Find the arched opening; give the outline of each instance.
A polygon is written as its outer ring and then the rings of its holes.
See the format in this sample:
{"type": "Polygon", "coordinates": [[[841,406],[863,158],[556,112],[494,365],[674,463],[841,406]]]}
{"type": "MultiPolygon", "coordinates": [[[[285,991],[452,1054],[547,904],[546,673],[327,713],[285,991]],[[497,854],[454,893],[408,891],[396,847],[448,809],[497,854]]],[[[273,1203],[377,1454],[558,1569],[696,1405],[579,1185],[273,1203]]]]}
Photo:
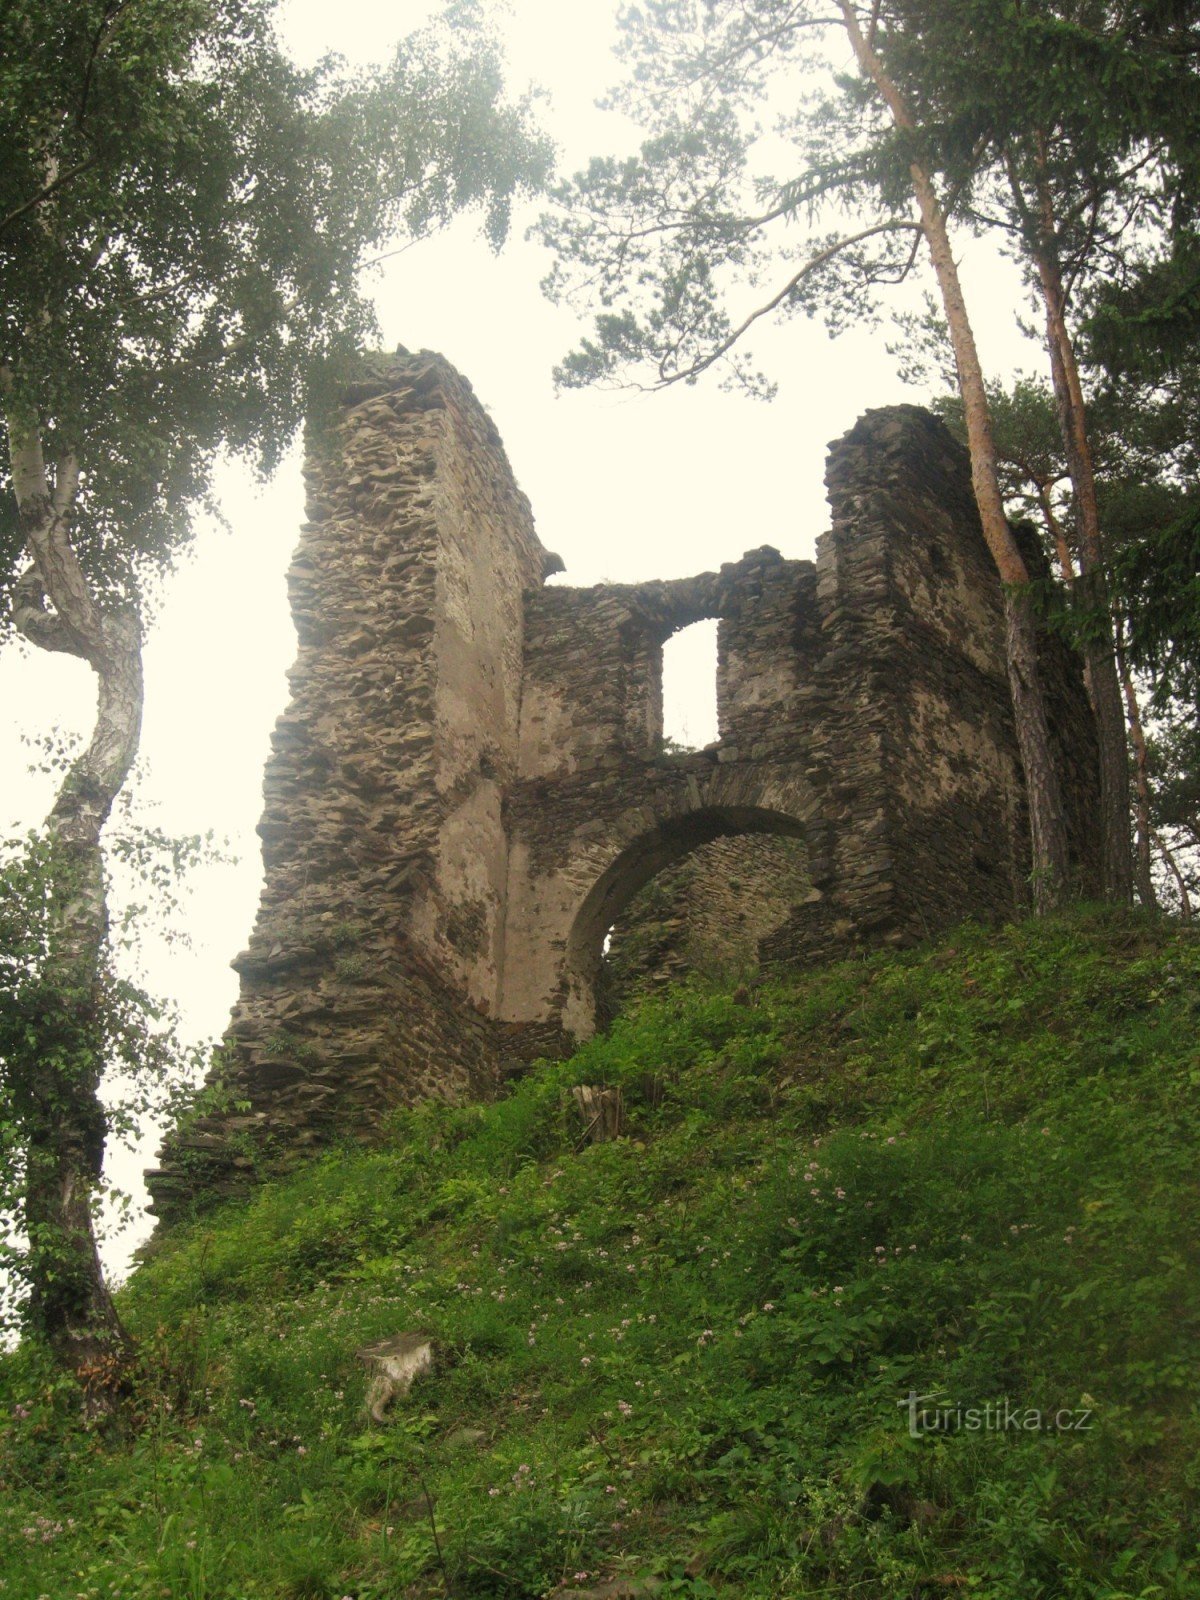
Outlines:
{"type": "Polygon", "coordinates": [[[636,1001],[693,978],[733,987],[758,973],[762,942],[778,932],[813,890],[806,840],[779,834],[746,833],[721,837],[701,845],[659,872],[633,896],[605,937],[597,991],[597,1013],[601,1021],[620,1014],[636,1001]]]}
{"type": "MultiPolygon", "coordinates": [[[[596,1028],[605,975],[606,943],[610,962],[621,944],[623,914],[643,889],[668,869],[692,856],[696,865],[674,887],[706,901],[711,915],[702,938],[715,957],[722,915],[736,917],[739,905],[750,921],[756,886],[767,880],[773,866],[769,861],[752,868],[748,856],[739,874],[730,870],[737,855],[704,850],[715,841],[765,835],[781,841],[804,841],[806,829],[797,818],[780,811],[752,806],[709,806],[666,820],[629,844],[600,876],[579,909],[567,943],[563,1024],[578,1037],[588,1037],[596,1028]]],[[[787,866],[797,886],[797,900],[803,899],[808,875],[801,851],[793,850],[787,866]]],[[[748,947],[753,928],[747,928],[742,948],[748,947]]]]}
{"type": "Polygon", "coordinates": [[[717,682],[717,618],[707,618],[681,628],[665,642],[662,652],[662,681],[663,738],[667,749],[697,750],[716,741],[718,737],[717,682]]]}

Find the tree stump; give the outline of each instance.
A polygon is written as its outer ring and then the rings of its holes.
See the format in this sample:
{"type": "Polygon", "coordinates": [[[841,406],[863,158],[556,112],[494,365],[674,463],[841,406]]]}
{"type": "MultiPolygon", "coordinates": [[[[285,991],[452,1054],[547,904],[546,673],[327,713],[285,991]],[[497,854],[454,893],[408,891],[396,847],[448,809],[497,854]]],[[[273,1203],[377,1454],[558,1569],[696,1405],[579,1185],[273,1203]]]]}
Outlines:
{"type": "Polygon", "coordinates": [[[605,1088],[596,1086],[580,1085],[573,1088],[572,1094],[583,1125],[583,1133],[578,1143],[597,1143],[610,1141],[618,1137],[622,1131],[623,1115],[621,1088],[605,1088]]]}

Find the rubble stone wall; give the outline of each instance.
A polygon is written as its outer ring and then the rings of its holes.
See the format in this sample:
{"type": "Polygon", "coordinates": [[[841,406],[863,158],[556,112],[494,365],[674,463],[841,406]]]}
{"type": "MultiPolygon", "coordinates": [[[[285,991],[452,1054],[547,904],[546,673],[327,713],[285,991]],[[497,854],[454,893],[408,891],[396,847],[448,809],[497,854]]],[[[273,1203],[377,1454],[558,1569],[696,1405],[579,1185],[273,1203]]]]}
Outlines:
{"type": "MultiPolygon", "coordinates": [[[[308,518],[288,577],[299,648],[264,779],[264,892],[249,948],[234,962],[243,982],[209,1109],[171,1137],[151,1184],[161,1213],[178,1213],[199,1185],[214,1193],[338,1129],[368,1137],[389,1109],[433,1095],[457,1099],[491,1094],[516,1062],[564,1048],[597,1025],[605,937],[652,878],[674,868],[679,895],[736,921],[742,835],[768,835],[805,870],[754,933],[764,962],[811,960],[870,943],[912,941],[965,917],[1011,917],[1025,906],[1028,863],[1024,799],[1004,669],[1000,591],[977,523],[965,455],[933,417],[908,406],[871,412],[831,449],[827,484],[833,520],[813,562],[785,560],[767,546],[695,578],[579,589],[542,584],[561,564],[541,546],[492,424],[463,379],[438,357],[377,358],[345,396],[340,422],[309,446],[308,518]],[[718,618],[718,741],[703,752],[665,753],[662,738],[662,645],[677,630],[703,618],[718,618]]],[[[1094,735],[1076,659],[1049,635],[1043,649],[1081,887],[1095,886],[1094,735]]],[[[750,877],[744,904],[762,896],[750,877]]]]}
{"type": "Polygon", "coordinates": [[[516,773],[524,594],[557,565],[537,541],[527,501],[516,486],[493,425],[462,378],[437,357],[378,362],[346,393],[339,424],[308,442],[306,521],[287,579],[299,643],[287,708],[276,724],[264,779],[262,899],[248,948],[233,962],[242,979],[212,1094],[216,1106],[168,1139],[152,1189],[161,1214],[181,1210],[197,1183],[212,1191],[235,1185],[278,1155],[346,1130],[369,1134],[389,1109],[432,1096],[456,1099],[489,1095],[499,1082],[494,1014],[503,947],[507,846],[501,815],[502,795],[516,773]]]}

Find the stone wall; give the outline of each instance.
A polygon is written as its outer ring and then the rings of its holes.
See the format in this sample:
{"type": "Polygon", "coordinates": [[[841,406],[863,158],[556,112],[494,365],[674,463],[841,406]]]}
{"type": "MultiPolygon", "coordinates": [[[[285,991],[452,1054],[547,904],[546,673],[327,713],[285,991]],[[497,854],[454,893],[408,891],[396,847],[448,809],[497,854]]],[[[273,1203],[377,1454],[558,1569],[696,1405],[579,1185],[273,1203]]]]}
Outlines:
{"type": "Polygon", "coordinates": [[[287,579],[298,638],[289,705],[277,723],[264,779],[264,890],[249,947],[233,962],[243,981],[223,1051],[226,1098],[249,1109],[205,1116],[168,1141],[152,1185],[159,1211],[177,1210],[196,1181],[220,1188],[269,1155],[343,1130],[368,1131],[388,1109],[426,1097],[486,1096],[499,1082],[493,1015],[503,950],[507,845],[500,814],[503,794],[516,773],[524,594],[559,565],[537,542],[527,501],[517,488],[493,425],[462,378],[436,356],[378,362],[346,395],[339,424],[308,442],[306,522],[287,579]]]}
{"type": "MultiPolygon", "coordinates": [[[[813,562],[785,560],[767,546],[696,578],[580,589],[541,585],[560,564],[541,547],[490,420],[464,381],[438,357],[380,359],[346,395],[340,424],[310,445],[308,517],[288,580],[300,639],[289,704],[272,737],[262,827],[266,881],[224,1053],[229,1112],[216,1107],[170,1139],[152,1185],[160,1211],[176,1212],[199,1181],[217,1189],[239,1181],[251,1165],[346,1130],[367,1137],[388,1109],[432,1095],[459,1098],[491,1094],[516,1062],[565,1047],[597,1025],[605,938],[649,881],[690,857],[679,892],[736,916],[732,838],[765,834],[807,873],[794,895],[778,893],[754,939],[766,961],[814,960],[864,944],[912,941],[965,917],[1008,918],[1025,908],[1028,859],[1023,790],[1005,678],[999,589],[975,514],[965,455],[936,420],[909,406],[872,412],[832,448],[827,482],[833,522],[813,562]],[[662,746],[662,646],[674,631],[706,617],[718,619],[718,742],[704,751],[668,755],[662,746]]],[[[1076,659],[1050,637],[1043,649],[1081,887],[1095,887],[1094,736],[1076,659]]]]}
{"type": "Polygon", "coordinates": [[[805,648],[817,631],[815,571],[810,562],[786,561],[768,547],[692,579],[576,590],[555,588],[531,598],[526,617],[526,689],[522,708],[521,773],[507,804],[510,845],[508,933],[501,1013],[512,1022],[554,1014],[577,1036],[591,1031],[603,940],[627,903],[656,873],[712,839],[747,831],[805,835],[818,862],[814,882],[830,865],[821,802],[808,779],[809,731],[799,713],[805,675],[805,648]],[[661,736],[661,649],[671,632],[707,617],[719,617],[717,684],[719,741],[707,751],[664,755],[661,736]]]}

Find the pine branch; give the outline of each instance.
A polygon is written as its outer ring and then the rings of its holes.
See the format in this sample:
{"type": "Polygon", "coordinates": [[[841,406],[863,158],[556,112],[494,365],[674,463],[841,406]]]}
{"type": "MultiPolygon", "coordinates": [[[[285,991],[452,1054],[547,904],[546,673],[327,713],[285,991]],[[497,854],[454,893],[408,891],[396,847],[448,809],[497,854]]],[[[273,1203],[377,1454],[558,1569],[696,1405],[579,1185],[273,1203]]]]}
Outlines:
{"type": "Polygon", "coordinates": [[[813,256],[789,279],[773,297],[751,313],[710,351],[680,371],[666,375],[660,361],[660,380],[652,387],[661,388],[696,377],[716,363],[736,345],[754,324],[778,308],[801,284],[847,249],[870,238],[893,232],[912,230],[920,237],[924,232],[922,225],[915,221],[895,220],[878,224],[842,239],[813,256]]]}

